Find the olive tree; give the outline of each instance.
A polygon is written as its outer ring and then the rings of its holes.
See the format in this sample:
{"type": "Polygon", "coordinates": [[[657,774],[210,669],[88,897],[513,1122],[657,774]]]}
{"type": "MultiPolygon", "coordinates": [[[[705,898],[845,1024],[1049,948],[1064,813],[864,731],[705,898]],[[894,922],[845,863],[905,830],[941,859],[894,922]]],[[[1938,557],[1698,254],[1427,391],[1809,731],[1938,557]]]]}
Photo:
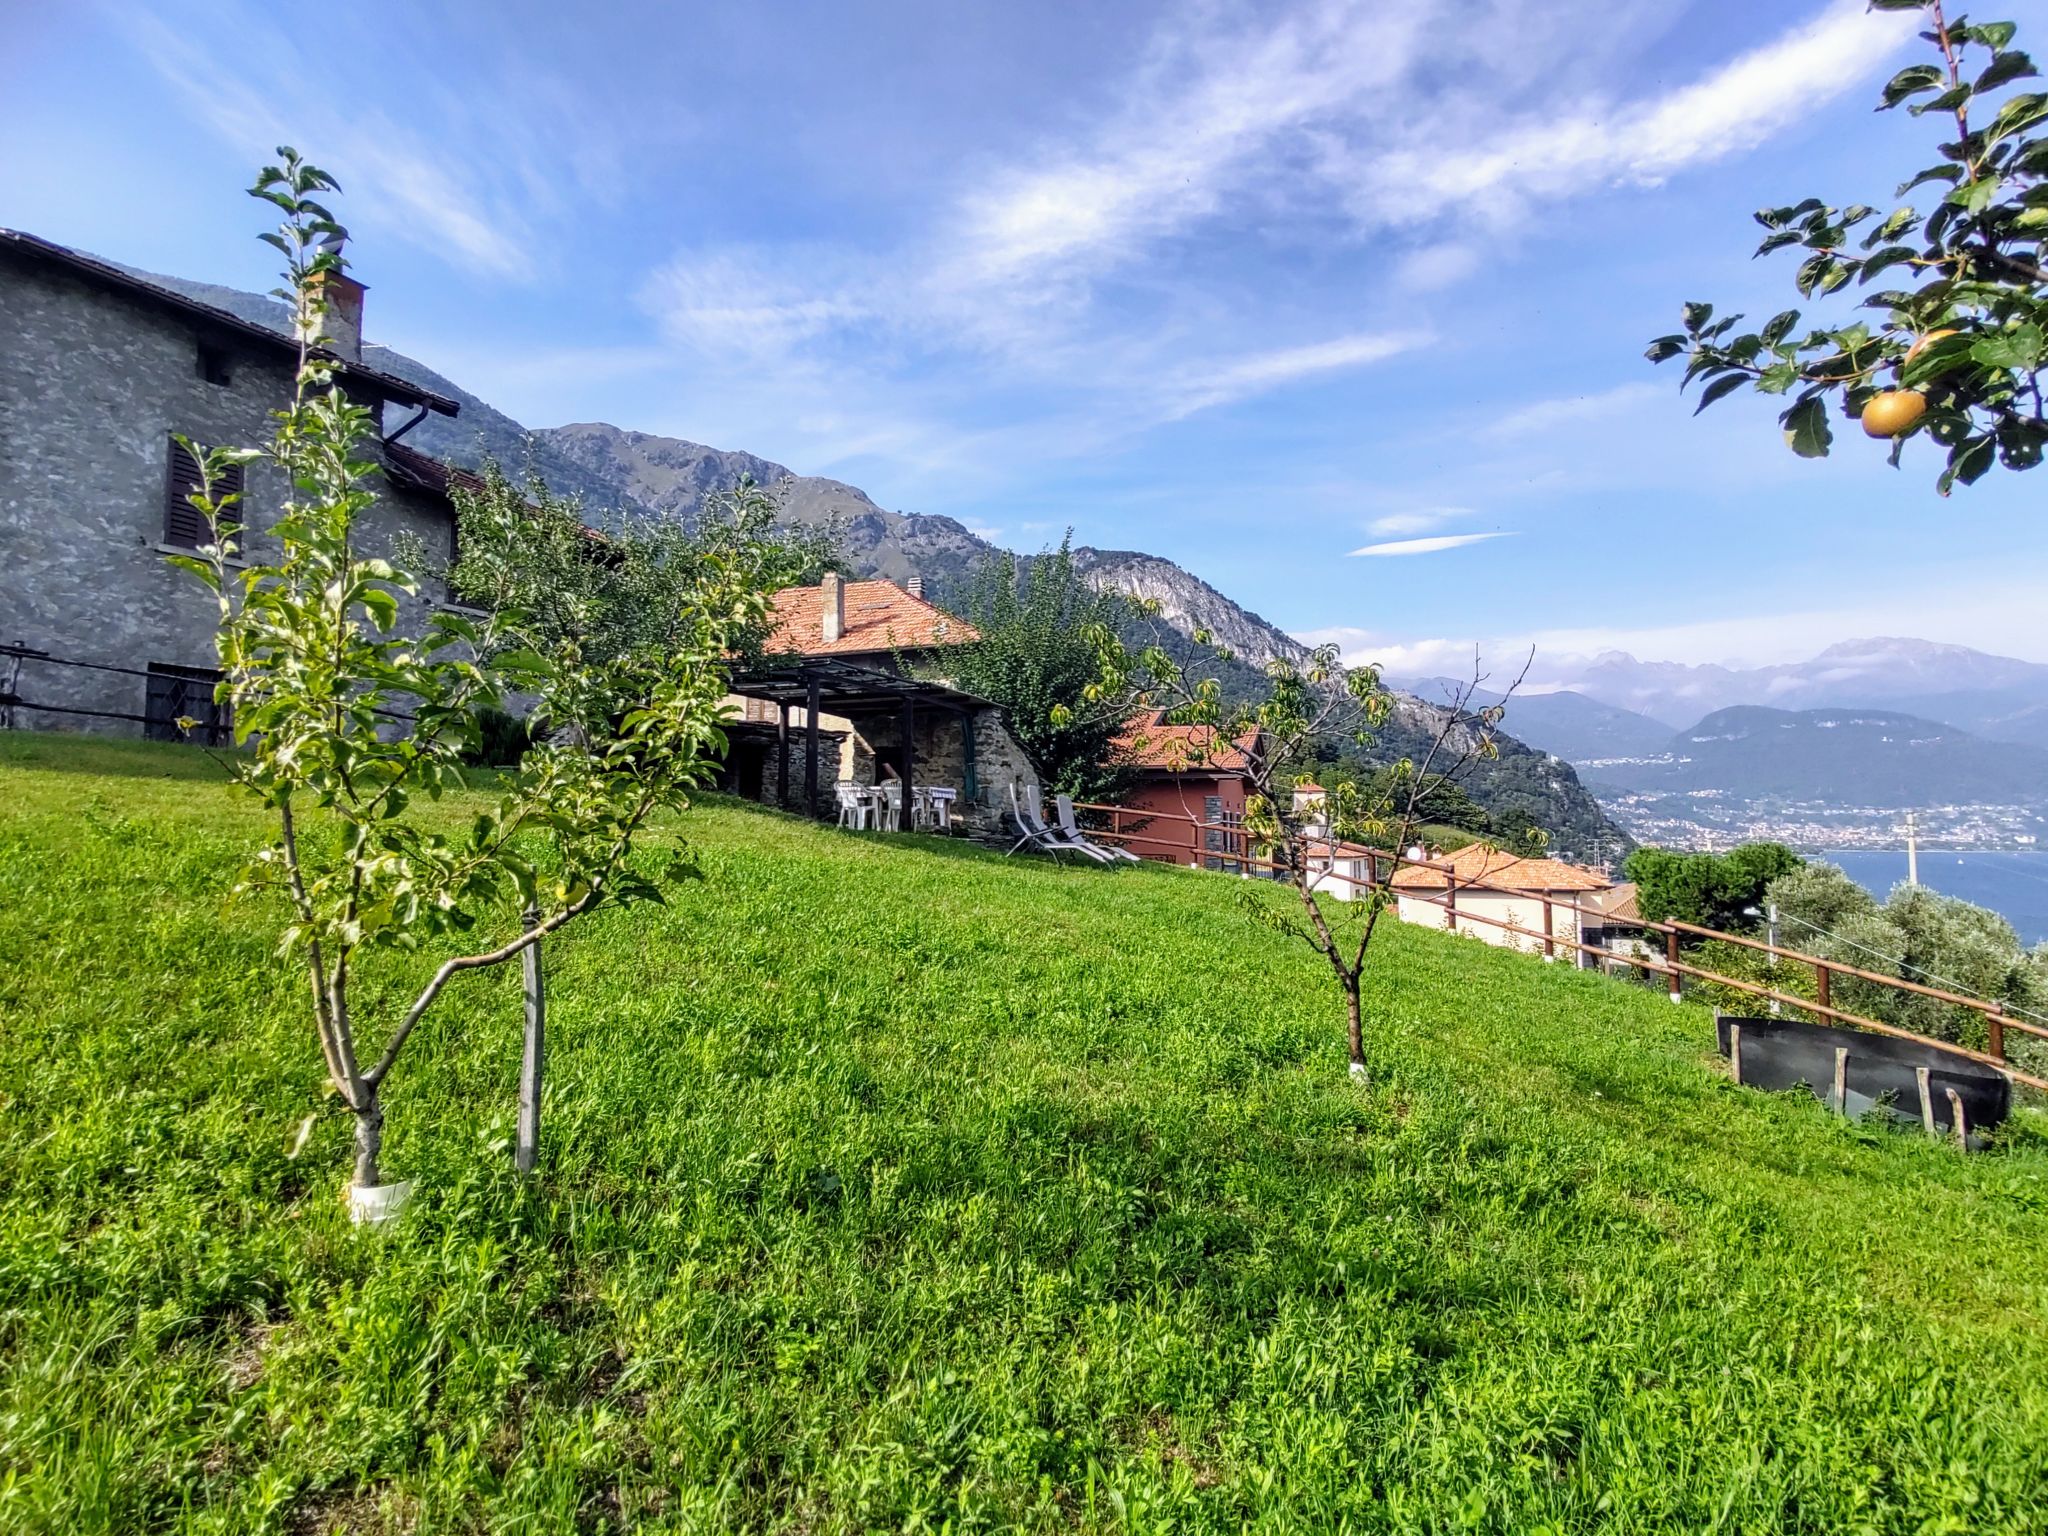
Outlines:
{"type": "Polygon", "coordinates": [[[409,1040],[452,981],[466,973],[504,964],[602,903],[659,898],[659,881],[628,862],[638,836],[658,813],[681,808],[722,746],[721,707],[733,645],[766,615],[762,571],[741,543],[706,550],[671,591],[660,645],[621,646],[600,675],[585,665],[574,636],[555,635],[542,649],[523,641],[542,632],[516,583],[505,582],[499,604],[481,615],[439,609],[421,625],[401,624],[403,601],[420,591],[415,573],[366,549],[365,517],[377,500],[373,413],[348,397],[323,333],[325,280],[343,269],[343,232],[321,200],[335,181],[287,148],[251,190],[282,213],[265,240],[283,253],[298,357],[294,390],[265,446],[193,448],[202,476],[193,498],[212,534],[196,556],[176,558],[218,597],[219,700],[232,710],[238,784],[275,814],[275,834],[242,887],[282,893],[291,914],[281,947],[309,984],[311,1020],[330,1082],[354,1118],[354,1184],[380,1185],[385,1088],[409,1040]],[[542,740],[462,825],[419,808],[460,783],[460,754],[475,745],[477,712],[518,700],[531,709],[542,740]],[[273,462],[293,489],[261,547],[233,552],[236,497],[221,490],[225,468],[258,460],[273,462]],[[428,977],[382,1017],[365,1017],[356,977],[376,959],[418,954],[441,957],[428,977]]]}
{"type": "Polygon", "coordinates": [[[1826,457],[1832,445],[1829,402],[1875,439],[1888,439],[1894,467],[1909,441],[1925,436],[1946,454],[1936,490],[1974,482],[1997,464],[2016,471],[2038,466],[2048,439],[2040,380],[2048,334],[2048,285],[2039,248],[2048,224],[2048,93],[2007,89],[2038,74],[2028,55],[2012,46],[2016,25],[1948,17],[1942,0],[1872,0],[1873,10],[1922,12],[1930,57],[1901,69],[1882,90],[1878,111],[1899,108],[1941,126],[1934,163],[1901,181],[1897,198],[1925,188],[1938,200],[1925,212],[1910,202],[1885,213],[1866,202],[1837,206],[1817,197],[1755,213],[1766,234],[1756,254],[1792,248],[1803,255],[1793,280],[1801,299],[1818,302],[1889,276],[1889,283],[1803,330],[1801,311],[1787,308],[1753,331],[1704,302],[1683,306],[1683,331],[1655,339],[1646,354],[1655,364],[1685,356],[1684,385],[1705,381],[1695,413],[1743,388],[1790,399],[1779,418],[1788,445],[1802,457],[1826,457]]]}
{"type": "MultiPolygon", "coordinates": [[[[1437,706],[1404,697],[1383,685],[1377,666],[1346,667],[1334,647],[1320,647],[1298,663],[1282,656],[1266,663],[1263,695],[1231,703],[1219,679],[1201,676],[1156,643],[1134,651],[1107,625],[1093,624],[1086,633],[1097,651],[1097,675],[1084,692],[1090,707],[1112,702],[1124,717],[1169,723],[1185,744],[1178,753],[1189,772],[1226,762],[1247,779],[1246,843],[1264,850],[1272,875],[1292,888],[1294,903],[1278,908],[1247,889],[1248,916],[1306,944],[1324,962],[1344,1001],[1350,1075],[1369,1083],[1362,984],[1380,921],[1394,902],[1391,874],[1445,789],[1476,763],[1497,757],[1496,731],[1520,676],[1484,707],[1474,707],[1487,676],[1478,667],[1437,706]],[[1295,796],[1310,767],[1336,745],[1371,751],[1379,731],[1399,713],[1426,743],[1419,758],[1406,756],[1370,777],[1335,777],[1319,798],[1295,796]],[[1361,856],[1373,876],[1360,888],[1343,888],[1334,864],[1361,856]]],[[[1232,657],[1198,630],[1194,640],[1225,661],[1232,657]]]]}

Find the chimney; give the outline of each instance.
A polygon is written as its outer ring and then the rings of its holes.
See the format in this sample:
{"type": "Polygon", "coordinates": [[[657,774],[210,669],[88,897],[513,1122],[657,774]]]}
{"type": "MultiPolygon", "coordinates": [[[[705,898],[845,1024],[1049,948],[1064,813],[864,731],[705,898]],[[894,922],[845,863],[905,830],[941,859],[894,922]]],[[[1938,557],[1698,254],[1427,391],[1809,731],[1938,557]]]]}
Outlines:
{"type": "Polygon", "coordinates": [[[922,600],[924,595],[924,578],[920,575],[911,575],[906,582],[906,591],[912,597],[922,600]]]}
{"type": "Polygon", "coordinates": [[[837,572],[826,573],[821,583],[822,599],[822,642],[828,644],[836,642],[843,636],[845,625],[845,582],[837,572]]]}
{"type": "Polygon", "coordinates": [[[314,282],[326,305],[321,327],[333,353],[347,361],[359,363],[362,357],[362,318],[366,286],[340,270],[329,270],[315,275],[314,282]]]}

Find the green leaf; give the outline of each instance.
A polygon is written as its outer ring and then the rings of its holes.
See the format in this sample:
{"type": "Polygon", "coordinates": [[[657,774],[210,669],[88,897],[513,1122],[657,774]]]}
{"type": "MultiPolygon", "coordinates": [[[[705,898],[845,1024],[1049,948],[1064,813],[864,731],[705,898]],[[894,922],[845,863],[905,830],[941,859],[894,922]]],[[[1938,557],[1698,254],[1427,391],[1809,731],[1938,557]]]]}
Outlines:
{"type": "Polygon", "coordinates": [[[1821,395],[1811,395],[1797,402],[1780,416],[1787,444],[1797,455],[1807,458],[1827,457],[1832,441],[1832,435],[1821,395]]]}
{"type": "Polygon", "coordinates": [[[1790,361],[1777,363],[1767,368],[1757,377],[1755,386],[1760,393],[1771,394],[1784,394],[1798,381],[1797,367],[1790,361]]]}
{"type": "Polygon", "coordinates": [[[1688,348],[1686,337],[1678,335],[1668,335],[1654,339],[1646,349],[1645,356],[1651,363],[1660,363],[1685,352],[1688,348]]]}
{"type": "Polygon", "coordinates": [[[1743,386],[1749,376],[1740,373],[1733,373],[1714,380],[1702,393],[1694,414],[1698,415],[1709,406],[1743,386]]]}
{"type": "Polygon", "coordinates": [[[1959,186],[1948,194],[1947,202],[1963,209],[1966,213],[1975,214],[1980,213],[1995,200],[2003,185],[2002,180],[1995,176],[1985,176],[1967,184],[1959,186]]]}
{"type": "Polygon", "coordinates": [[[1710,303],[1696,302],[1688,302],[1682,306],[1682,323],[1688,333],[1696,333],[1707,325],[1712,318],[1713,308],[1710,303]]]}
{"type": "Polygon", "coordinates": [[[388,632],[394,627],[398,619],[399,607],[396,597],[386,588],[372,586],[364,589],[360,594],[361,603],[381,631],[388,632]]]}
{"type": "Polygon", "coordinates": [[[2021,78],[2035,76],[2039,73],[2026,53],[2018,51],[2000,53],[1979,76],[1974,87],[1979,92],[1991,90],[2021,78]]]}
{"type": "Polygon", "coordinates": [[[1932,182],[1944,182],[1953,183],[1961,179],[1964,170],[1959,166],[1950,164],[1933,166],[1923,170],[1897,187],[1895,195],[1902,197],[1918,186],[1932,182]]]}
{"type": "Polygon", "coordinates": [[[1988,433],[1968,438],[1951,452],[1950,469],[1954,479],[1966,485],[1975,483],[1993,465],[1995,453],[1995,441],[1988,433]]]}
{"type": "Polygon", "coordinates": [[[1888,110],[1922,91],[1934,89],[1946,79],[1942,69],[1930,63],[1921,63],[1908,66],[1897,73],[1883,88],[1879,110],[1888,110]]]}
{"type": "Polygon", "coordinates": [[[1972,361],[1994,368],[2029,370],[2037,367],[2041,359],[2043,346],[2043,332],[2038,325],[2028,322],[2008,330],[1979,338],[1969,349],[1969,356],[1972,361]]]}
{"type": "Polygon", "coordinates": [[[1863,262],[1858,275],[1858,284],[1867,283],[1890,267],[1911,261],[1917,254],[1913,247],[1902,245],[1892,245],[1875,252],[1863,262]]]}
{"type": "Polygon", "coordinates": [[[1942,338],[1923,347],[1915,357],[1901,367],[1900,381],[1909,387],[1916,387],[1940,377],[1968,361],[1975,342],[1971,335],[1966,333],[1942,338]]]}
{"type": "Polygon", "coordinates": [[[1776,315],[1762,327],[1760,334],[1765,345],[1774,347],[1781,343],[1797,324],[1800,318],[1800,312],[1796,310],[1787,310],[1776,315]]]}

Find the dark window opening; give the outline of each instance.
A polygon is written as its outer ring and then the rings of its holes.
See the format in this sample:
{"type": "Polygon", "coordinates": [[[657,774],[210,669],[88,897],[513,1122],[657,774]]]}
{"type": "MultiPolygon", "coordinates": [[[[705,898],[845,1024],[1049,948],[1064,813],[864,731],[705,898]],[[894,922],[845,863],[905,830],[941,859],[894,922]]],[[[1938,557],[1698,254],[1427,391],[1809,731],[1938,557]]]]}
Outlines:
{"type": "Polygon", "coordinates": [[[214,690],[222,675],[217,670],[153,663],[148,668],[144,711],[146,736],[153,740],[185,742],[213,747],[229,745],[231,731],[229,707],[215,701],[214,690]]]}
{"type": "MultiPolygon", "coordinates": [[[[189,499],[201,491],[200,463],[195,455],[174,437],[169,445],[164,515],[164,543],[184,548],[198,548],[213,541],[206,515],[189,499]]],[[[231,495],[238,500],[222,508],[219,518],[219,532],[223,543],[230,545],[241,524],[239,500],[244,488],[244,465],[226,466],[215,479],[211,490],[216,504],[231,495]]]]}
{"type": "Polygon", "coordinates": [[[233,382],[230,356],[224,348],[201,342],[197,348],[197,373],[209,385],[228,387],[233,382]]]}

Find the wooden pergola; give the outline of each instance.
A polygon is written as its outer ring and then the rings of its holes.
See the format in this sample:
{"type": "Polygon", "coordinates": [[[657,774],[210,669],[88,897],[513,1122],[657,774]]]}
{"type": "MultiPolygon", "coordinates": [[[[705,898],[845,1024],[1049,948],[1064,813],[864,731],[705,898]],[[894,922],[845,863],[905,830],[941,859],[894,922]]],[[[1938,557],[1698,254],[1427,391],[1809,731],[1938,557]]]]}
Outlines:
{"type": "Polygon", "coordinates": [[[900,716],[903,744],[900,830],[910,831],[915,780],[915,724],[920,710],[945,712],[959,719],[964,741],[964,796],[971,801],[977,794],[973,714],[992,707],[990,701],[943,684],[830,657],[770,661],[731,679],[733,692],[777,704],[778,794],[783,804],[789,803],[790,737],[789,722],[792,706],[805,709],[804,803],[813,817],[819,815],[819,714],[824,708],[848,718],[896,713],[900,716]]]}

